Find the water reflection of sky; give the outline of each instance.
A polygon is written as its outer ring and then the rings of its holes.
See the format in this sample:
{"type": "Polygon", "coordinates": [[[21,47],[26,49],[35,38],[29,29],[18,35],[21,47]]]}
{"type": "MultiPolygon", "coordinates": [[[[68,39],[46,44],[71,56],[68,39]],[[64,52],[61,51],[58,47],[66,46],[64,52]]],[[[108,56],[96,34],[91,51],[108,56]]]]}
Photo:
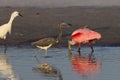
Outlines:
{"type": "MultiPolygon", "coordinates": [[[[81,50],[81,54],[79,57],[78,54],[77,49],[75,48],[72,49],[72,53],[73,53],[72,57],[68,57],[68,52],[67,48],[53,48],[49,49],[48,53],[51,57],[47,59],[47,61],[50,65],[54,66],[61,71],[61,74],[63,78],[63,80],[119,80],[120,78],[120,69],[119,71],[120,63],[120,47],[95,47],[95,51],[91,59],[90,58],[89,53],[90,55],[90,49],[88,48],[83,47],[81,50]],[[82,62],[82,64],[80,63],[79,66],[79,67],[74,66],[74,64],[76,64],[80,62],[82,62]],[[82,65],[84,65],[83,68],[78,68],[82,65]],[[89,66],[88,64],[90,64],[90,68],[89,66]],[[80,70],[82,69],[83,71],[80,70]],[[86,74],[87,72],[87,76],[86,74]],[[92,72],[92,76],[91,74],[92,72]],[[95,66],[92,66],[93,65],[95,66]]],[[[0,47],[0,62],[2,66],[9,66],[7,67],[3,67],[5,68],[4,70],[5,73],[9,74],[9,72],[15,76],[20,77],[20,79],[25,80],[58,80],[58,78],[56,77],[49,76],[45,76],[42,74],[38,72],[32,70],[34,66],[35,67],[39,64],[35,59],[34,57],[33,57],[36,50],[38,50],[37,48],[25,47],[8,47],[7,53],[7,57],[2,53],[4,49],[4,47],[0,47]],[[6,71],[5,69],[8,68],[9,68],[10,71],[6,71]],[[5,57],[2,57],[3,56],[5,57]]],[[[39,58],[41,62],[45,62],[46,61],[44,57],[44,51],[40,51],[38,55],[37,54],[38,60],[39,58]]],[[[5,79],[3,78],[8,78],[10,76],[5,76],[3,77],[3,74],[1,70],[3,68],[0,66],[0,80],[5,79]]]]}

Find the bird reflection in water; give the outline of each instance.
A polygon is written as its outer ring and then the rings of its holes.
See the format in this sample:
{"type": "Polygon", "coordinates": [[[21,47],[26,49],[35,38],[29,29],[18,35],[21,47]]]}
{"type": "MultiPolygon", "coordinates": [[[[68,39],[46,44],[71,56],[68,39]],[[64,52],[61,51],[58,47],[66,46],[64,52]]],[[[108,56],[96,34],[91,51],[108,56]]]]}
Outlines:
{"type": "Polygon", "coordinates": [[[39,71],[44,74],[56,76],[58,76],[59,80],[63,80],[62,75],[59,69],[58,69],[54,66],[51,65],[45,61],[46,62],[40,62],[40,61],[36,56],[35,58],[39,64],[38,63],[37,67],[33,68],[33,70],[39,71]]]}
{"type": "Polygon", "coordinates": [[[7,55],[5,54],[0,54],[0,78],[2,78],[2,80],[18,80],[13,71],[12,66],[8,61],[7,55]]]}
{"type": "Polygon", "coordinates": [[[88,55],[83,55],[85,56],[81,55],[80,51],[78,54],[79,55],[74,55],[71,53],[69,53],[69,58],[71,59],[72,67],[73,71],[74,71],[84,76],[86,75],[90,75],[98,73],[100,70],[101,64],[100,66],[100,61],[96,60],[96,59],[93,54],[93,52],[92,52],[88,55]]]}

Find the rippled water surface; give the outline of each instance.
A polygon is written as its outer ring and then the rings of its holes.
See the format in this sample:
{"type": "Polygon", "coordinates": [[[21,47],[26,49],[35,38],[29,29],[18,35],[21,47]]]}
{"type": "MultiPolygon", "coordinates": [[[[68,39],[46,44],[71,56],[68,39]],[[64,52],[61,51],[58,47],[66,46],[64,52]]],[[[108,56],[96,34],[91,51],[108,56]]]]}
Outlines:
{"type": "Polygon", "coordinates": [[[67,48],[52,48],[48,50],[48,52],[49,58],[45,58],[44,55],[45,55],[45,51],[42,50],[38,51],[40,49],[35,48],[27,47],[29,46],[19,47],[8,47],[7,53],[5,54],[3,53],[4,47],[2,46],[0,46],[0,80],[119,80],[120,78],[120,47],[95,47],[95,52],[93,53],[90,52],[90,49],[85,47],[81,49],[81,53],[79,53],[77,52],[77,48],[73,48],[72,50],[72,54],[68,54],[68,52],[67,48]],[[60,76],[56,74],[52,74],[44,73],[39,70],[36,70],[36,69],[40,63],[47,63],[52,66],[57,70],[60,71],[61,79],[60,76]],[[35,53],[39,53],[37,55],[37,58],[34,57],[35,53]]]}

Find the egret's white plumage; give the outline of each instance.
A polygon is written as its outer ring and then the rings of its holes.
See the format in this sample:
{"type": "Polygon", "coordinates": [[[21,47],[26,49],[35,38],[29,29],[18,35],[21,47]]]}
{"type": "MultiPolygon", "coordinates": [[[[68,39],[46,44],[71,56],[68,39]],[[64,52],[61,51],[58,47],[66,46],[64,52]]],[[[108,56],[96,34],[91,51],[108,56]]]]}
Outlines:
{"type": "Polygon", "coordinates": [[[7,33],[11,34],[12,23],[15,18],[20,15],[18,11],[14,11],[11,15],[9,22],[0,26],[0,39],[4,39],[5,41],[7,33]]]}

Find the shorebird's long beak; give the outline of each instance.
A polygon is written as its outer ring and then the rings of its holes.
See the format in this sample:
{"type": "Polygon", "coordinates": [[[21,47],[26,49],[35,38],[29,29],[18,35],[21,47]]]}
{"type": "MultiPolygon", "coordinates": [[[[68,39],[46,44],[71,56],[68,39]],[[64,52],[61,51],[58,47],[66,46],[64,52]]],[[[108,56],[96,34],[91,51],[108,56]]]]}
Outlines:
{"type": "Polygon", "coordinates": [[[74,26],[72,24],[68,23],[67,22],[67,26],[68,28],[74,26]]]}
{"type": "Polygon", "coordinates": [[[62,24],[63,28],[65,25],[65,27],[69,27],[74,26],[72,24],[63,22],[62,24]]]}
{"type": "Polygon", "coordinates": [[[19,16],[23,17],[24,16],[19,13],[19,16]]]}
{"type": "Polygon", "coordinates": [[[72,26],[74,26],[72,24],[68,23],[67,24],[67,25],[72,26]]]}

